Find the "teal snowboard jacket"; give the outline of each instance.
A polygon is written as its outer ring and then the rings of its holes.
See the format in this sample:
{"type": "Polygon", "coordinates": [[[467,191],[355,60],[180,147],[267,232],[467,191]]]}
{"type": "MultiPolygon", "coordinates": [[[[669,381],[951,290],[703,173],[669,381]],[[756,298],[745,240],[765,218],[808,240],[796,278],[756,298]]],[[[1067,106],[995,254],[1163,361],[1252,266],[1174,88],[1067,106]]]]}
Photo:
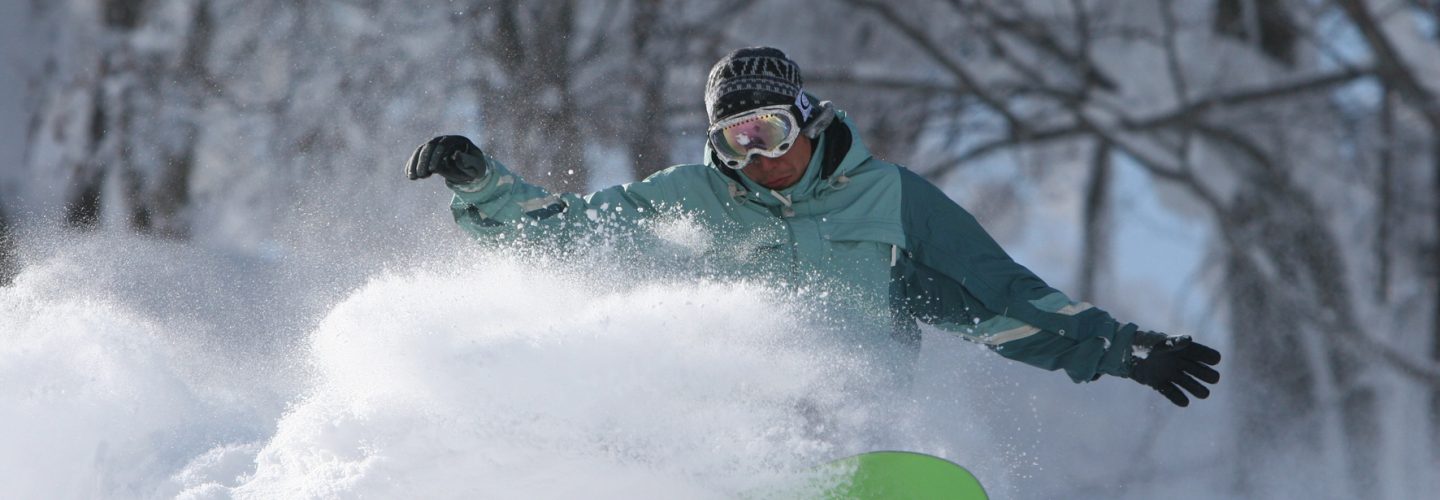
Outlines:
{"type": "Polygon", "coordinates": [[[491,241],[535,240],[550,245],[571,245],[588,234],[645,235],[669,217],[702,226],[713,240],[704,258],[739,275],[790,282],[819,301],[846,303],[839,308],[885,321],[884,326],[866,331],[874,345],[896,346],[913,355],[919,347],[919,320],[986,345],[1003,356],[1049,370],[1063,369],[1074,382],[1091,381],[1104,374],[1127,377],[1133,364],[1131,345],[1136,326],[1119,323],[1103,310],[1068,298],[1009,257],[972,216],[929,182],[909,170],[872,156],[842,110],[816,139],[813,156],[804,177],[790,188],[774,192],[719,164],[706,147],[706,163],[677,165],[638,181],[583,195],[550,192],[524,181],[488,154],[484,176],[468,184],[448,184],[454,193],[452,209],[457,224],[479,239],[491,241]]]}

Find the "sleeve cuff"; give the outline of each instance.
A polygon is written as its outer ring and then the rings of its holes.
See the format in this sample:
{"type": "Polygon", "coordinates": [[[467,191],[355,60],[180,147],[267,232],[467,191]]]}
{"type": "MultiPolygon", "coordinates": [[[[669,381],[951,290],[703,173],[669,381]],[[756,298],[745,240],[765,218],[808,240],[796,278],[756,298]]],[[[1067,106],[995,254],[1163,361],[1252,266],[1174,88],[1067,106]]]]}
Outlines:
{"type": "Polygon", "coordinates": [[[1114,335],[1110,340],[1110,344],[1101,359],[1096,375],[1106,374],[1129,379],[1134,362],[1132,344],[1138,327],[1132,323],[1127,323],[1117,328],[1114,335]]]}

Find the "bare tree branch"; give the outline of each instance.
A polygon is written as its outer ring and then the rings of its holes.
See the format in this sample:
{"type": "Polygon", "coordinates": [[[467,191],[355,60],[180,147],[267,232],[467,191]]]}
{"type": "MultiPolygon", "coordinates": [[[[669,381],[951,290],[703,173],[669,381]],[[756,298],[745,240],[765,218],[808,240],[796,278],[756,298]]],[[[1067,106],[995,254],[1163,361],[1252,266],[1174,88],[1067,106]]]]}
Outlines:
{"type": "Polygon", "coordinates": [[[977,85],[978,80],[957,61],[940,48],[939,44],[932,39],[920,28],[905,20],[896,12],[891,4],[875,0],[845,0],[850,4],[875,12],[919,47],[934,61],[954,76],[963,87],[975,90],[973,94],[994,112],[1002,116],[1011,127],[1023,135],[1026,126],[1024,122],[1015,115],[1005,103],[977,85]]]}
{"type": "Polygon", "coordinates": [[[840,73],[813,73],[805,75],[806,85],[814,84],[836,86],[855,86],[872,88],[878,90],[952,94],[959,96],[970,95],[966,87],[952,84],[936,83],[932,81],[920,79],[910,79],[902,77],[870,76],[858,76],[840,73]]]}
{"type": "Polygon", "coordinates": [[[1168,125],[1180,121],[1190,120],[1212,109],[1252,105],[1272,100],[1289,98],[1297,94],[1324,90],[1374,74],[1372,70],[1365,68],[1343,70],[1302,80],[1255,89],[1216,94],[1206,97],[1196,99],[1169,113],[1135,121],[1127,126],[1131,128],[1142,128],[1149,125],[1168,125]]]}
{"type": "MultiPolygon", "coordinates": [[[[1071,0],[1070,5],[1073,12],[1074,22],[1074,28],[1077,38],[1076,58],[1082,66],[1082,71],[1084,75],[1100,74],[1094,67],[1090,54],[1092,39],[1090,27],[1091,20],[1083,0],[1071,0]]],[[[1084,87],[1080,90],[1082,95],[1089,95],[1094,85],[1099,82],[1097,78],[1084,78],[1084,87]]],[[[1114,90],[1113,81],[1105,90],[1114,90]]]]}
{"type": "Polygon", "coordinates": [[[1166,64],[1171,84],[1174,90],[1176,102],[1180,103],[1181,108],[1187,107],[1189,103],[1189,91],[1186,84],[1186,79],[1183,69],[1180,65],[1181,58],[1178,53],[1177,43],[1178,29],[1174,11],[1175,4],[1171,2],[1166,2],[1159,8],[1161,16],[1166,64]]]}
{"type": "MultiPolygon", "coordinates": [[[[1219,94],[1193,100],[1188,104],[1172,111],[1145,118],[1127,118],[1122,115],[1120,123],[1125,131],[1137,132],[1188,124],[1200,119],[1205,112],[1216,109],[1258,104],[1270,101],[1289,98],[1296,94],[1322,90],[1353,81],[1371,74],[1367,69],[1347,69],[1335,73],[1263,88],[1219,94]]],[[[1094,131],[1080,123],[1062,126],[1040,129],[1033,129],[1025,136],[1011,135],[981,144],[936,163],[938,167],[931,172],[931,176],[940,176],[955,168],[1008,147],[1082,136],[1094,131]]],[[[951,87],[935,86],[935,90],[949,89],[951,87]]],[[[900,87],[906,87],[904,82],[895,82],[900,87]]]]}
{"type": "Polygon", "coordinates": [[[1433,130],[1440,130],[1440,100],[1426,87],[1422,85],[1398,52],[1393,43],[1378,25],[1363,0],[1336,0],[1367,42],[1374,57],[1377,72],[1396,88],[1422,115],[1433,130]]]}
{"type": "Polygon", "coordinates": [[[611,29],[619,11],[619,0],[607,0],[606,4],[601,11],[601,19],[596,25],[588,43],[585,48],[579,50],[575,59],[576,64],[581,65],[588,64],[604,52],[608,42],[606,35],[611,29]]]}
{"type": "MultiPolygon", "coordinates": [[[[1084,87],[1097,86],[1110,92],[1118,88],[1113,79],[1091,64],[1087,50],[1072,51],[1065,48],[1049,30],[1035,22],[1029,17],[1013,18],[999,12],[983,1],[977,5],[997,27],[1013,34],[1057,61],[1075,64],[1074,73],[1084,87]]],[[[1076,23],[1083,23],[1086,18],[1083,7],[1078,1],[1071,3],[1075,10],[1076,23]]],[[[1082,25],[1078,28],[1082,41],[1082,50],[1088,45],[1088,26],[1082,25]]],[[[1016,2],[1015,8],[1023,9],[1024,5],[1016,2]]]]}
{"type": "Polygon", "coordinates": [[[930,177],[940,177],[963,165],[1010,147],[1028,144],[1035,144],[1053,140],[1078,137],[1095,133],[1092,129],[1082,124],[1072,124],[1045,129],[1032,129],[1029,134],[1022,136],[1011,134],[983,143],[953,156],[936,162],[937,167],[930,171],[930,177]]]}

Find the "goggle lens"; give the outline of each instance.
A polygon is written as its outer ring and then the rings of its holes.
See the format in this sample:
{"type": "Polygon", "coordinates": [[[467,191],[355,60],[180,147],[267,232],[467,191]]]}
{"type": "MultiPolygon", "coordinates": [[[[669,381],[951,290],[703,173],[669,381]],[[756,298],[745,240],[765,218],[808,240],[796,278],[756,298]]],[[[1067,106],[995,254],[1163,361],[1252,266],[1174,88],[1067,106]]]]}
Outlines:
{"type": "Polygon", "coordinates": [[[712,131],[710,135],[710,141],[716,152],[723,158],[731,162],[744,161],[752,151],[769,157],[777,157],[786,150],[795,137],[796,124],[788,113],[776,112],[753,116],[712,131]]]}

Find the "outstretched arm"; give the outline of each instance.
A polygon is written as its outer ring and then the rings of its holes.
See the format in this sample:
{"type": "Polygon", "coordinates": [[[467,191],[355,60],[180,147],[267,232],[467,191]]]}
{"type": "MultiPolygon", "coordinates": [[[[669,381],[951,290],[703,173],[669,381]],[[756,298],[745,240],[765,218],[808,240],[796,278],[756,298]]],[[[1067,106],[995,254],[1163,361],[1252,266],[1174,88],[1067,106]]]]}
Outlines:
{"type": "Polygon", "coordinates": [[[1174,387],[1178,386],[1203,399],[1209,390],[1191,376],[1213,384],[1219,375],[1208,366],[1219,362],[1219,352],[1184,338],[1174,338],[1151,332],[1138,332],[1134,324],[1117,322],[1110,314],[1087,303],[1074,301],[1010,258],[972,216],[932,184],[902,168],[902,209],[907,245],[904,279],[908,307],[922,320],[987,345],[1005,357],[1050,370],[1063,369],[1075,383],[1094,380],[1105,374],[1134,379],[1158,390],[1177,405],[1185,406],[1189,400],[1174,387]],[[1149,358],[1136,357],[1136,351],[1149,351],[1149,358]]]}
{"type": "Polygon", "coordinates": [[[608,229],[632,230],[636,223],[655,214],[657,206],[674,197],[662,180],[649,180],[611,187],[585,196],[572,193],[551,193],[543,188],[526,182],[462,136],[439,136],[419,146],[406,164],[407,176],[413,180],[440,174],[454,193],[451,206],[456,222],[468,232],[480,239],[507,237],[537,238],[554,243],[573,241],[577,235],[592,234],[603,225],[608,229]]]}

